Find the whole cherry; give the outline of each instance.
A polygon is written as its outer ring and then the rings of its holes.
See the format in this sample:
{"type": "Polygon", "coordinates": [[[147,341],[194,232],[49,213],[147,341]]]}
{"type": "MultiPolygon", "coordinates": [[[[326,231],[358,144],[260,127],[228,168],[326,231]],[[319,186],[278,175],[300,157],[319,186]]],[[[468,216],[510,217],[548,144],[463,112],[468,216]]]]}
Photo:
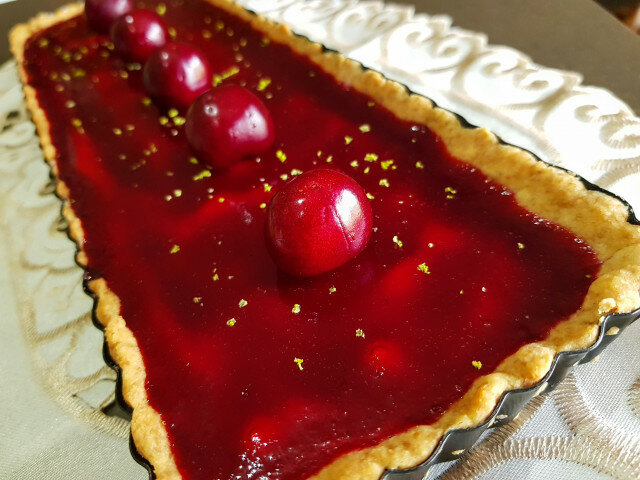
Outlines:
{"type": "Polygon", "coordinates": [[[246,156],[258,154],[271,147],[274,141],[274,128],[272,119],[268,110],[258,97],[246,89],[238,86],[223,86],[208,91],[198,98],[189,109],[186,119],[185,132],[188,143],[198,158],[216,168],[226,168],[246,156]]]}
{"type": "Polygon", "coordinates": [[[329,271],[342,265],[360,253],[366,246],[372,232],[372,214],[371,207],[365,193],[358,183],[350,177],[336,170],[324,169],[315,169],[297,176],[276,193],[269,204],[267,212],[266,229],[267,244],[269,251],[279,268],[293,275],[300,276],[312,276],[329,271]]]}
{"type": "Polygon", "coordinates": [[[111,25],[110,36],[115,48],[116,53],[126,60],[134,62],[145,62],[156,49],[165,45],[168,37],[168,33],[166,25],[162,18],[156,13],[149,10],[139,9],[126,14],[120,17],[111,25]]]}
{"type": "Polygon", "coordinates": [[[106,34],[115,20],[121,16],[133,10],[133,0],[86,0],[84,10],[87,21],[90,28],[99,33],[106,34]]]}
{"type": "Polygon", "coordinates": [[[143,84],[148,95],[162,106],[167,107],[187,108],[202,94],[211,87],[212,71],[209,63],[203,52],[198,48],[184,43],[174,42],[157,49],[151,54],[143,69],[143,84]]]}

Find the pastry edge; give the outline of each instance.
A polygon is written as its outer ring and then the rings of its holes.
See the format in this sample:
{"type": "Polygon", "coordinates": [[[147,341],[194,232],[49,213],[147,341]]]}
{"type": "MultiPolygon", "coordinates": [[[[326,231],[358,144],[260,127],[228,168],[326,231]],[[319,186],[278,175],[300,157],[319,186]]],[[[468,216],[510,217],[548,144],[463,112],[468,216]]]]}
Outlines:
{"type": "MultiPolygon", "coordinates": [[[[602,316],[612,312],[627,312],[640,308],[640,228],[628,223],[628,209],[623,203],[603,193],[587,189],[576,176],[543,163],[519,148],[500,144],[495,135],[482,128],[468,129],[451,113],[436,107],[425,97],[409,93],[404,86],[386,79],[378,72],[363,69],[361,65],[337,53],[325,52],[321,45],[295,35],[288,27],[276,24],[227,0],[206,0],[210,3],[247,21],[273,41],[287,44],[342,82],[350,85],[405,120],[423,124],[440,136],[453,156],[478,168],[486,175],[513,191],[518,202],[528,210],[567,228],[592,246],[603,263],[600,273],[589,289],[581,308],[568,319],[555,326],[545,340],[525,345],[502,362],[494,372],[478,378],[462,398],[452,405],[438,421],[430,425],[418,426],[389,438],[378,445],[344,454],[308,480],[377,480],[386,469],[409,468],[422,463],[433,451],[444,434],[449,430],[475,427],[487,419],[505,391],[533,386],[546,375],[556,354],[562,351],[586,349],[596,341],[602,316]]],[[[120,301],[104,279],[95,279],[88,284],[96,299],[96,316],[103,326],[110,353],[121,369],[123,397],[132,408],[131,433],[138,451],[152,465],[158,480],[172,480],[181,478],[171,450],[167,432],[160,414],[148,403],[145,387],[146,373],[142,356],[135,337],[120,314],[120,301]]],[[[17,25],[10,33],[11,50],[16,59],[28,106],[36,126],[45,157],[57,182],[57,194],[63,201],[63,214],[69,224],[70,236],[78,245],[77,262],[85,267],[88,261],[83,250],[84,234],[80,220],[74,213],[68,187],[59,179],[56,162],[57,152],[51,141],[48,122],[22,65],[25,44],[32,35],[59,22],[70,19],[83,11],[82,3],[73,3],[50,14],[40,14],[24,24],[17,25]]]]}

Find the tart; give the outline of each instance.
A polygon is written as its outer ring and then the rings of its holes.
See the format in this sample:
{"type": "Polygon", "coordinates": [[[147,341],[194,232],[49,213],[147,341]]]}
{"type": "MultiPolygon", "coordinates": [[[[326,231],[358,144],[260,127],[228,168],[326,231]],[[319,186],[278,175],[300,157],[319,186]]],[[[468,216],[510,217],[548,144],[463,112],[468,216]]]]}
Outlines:
{"type": "Polygon", "coordinates": [[[184,132],[186,110],[154,103],[144,91],[142,65],[118,58],[108,37],[90,31],[78,3],[14,28],[10,37],[29,105],[78,250],[77,260],[85,269],[112,357],[121,368],[123,397],[133,409],[131,431],[137,450],[151,464],[157,479],[378,479],[386,469],[406,469],[425,461],[448,430],[475,427],[488,417],[505,391],[532,386],[547,374],[556,353],[590,347],[597,338],[602,315],[640,308],[640,233],[623,202],[586,187],[577,176],[542,163],[523,150],[502,144],[488,130],[463,127],[455,116],[379,75],[226,0],[145,0],[137,3],[163,16],[172,39],[201,47],[214,71],[213,86],[236,85],[252,91],[272,113],[276,143],[224,170],[213,169],[190,151],[184,132]],[[267,207],[273,195],[299,174],[322,167],[345,172],[364,189],[373,213],[371,240],[359,255],[327,273],[301,278],[280,271],[268,251],[263,233],[267,207]]]}

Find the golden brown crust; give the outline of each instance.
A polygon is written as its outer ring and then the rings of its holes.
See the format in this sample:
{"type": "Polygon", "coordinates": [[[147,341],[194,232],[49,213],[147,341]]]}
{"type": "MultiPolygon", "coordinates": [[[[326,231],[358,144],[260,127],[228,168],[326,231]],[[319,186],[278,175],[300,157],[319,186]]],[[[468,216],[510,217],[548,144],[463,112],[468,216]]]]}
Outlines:
{"type": "MultiPolygon", "coordinates": [[[[526,345],[502,362],[495,371],[477,379],[469,391],[434,424],[412,428],[375,446],[343,455],[314,476],[311,480],[376,480],[385,469],[413,467],[425,460],[448,429],[475,427],[488,417],[505,391],[532,386],[547,373],[557,352],[587,348],[595,341],[602,315],[611,311],[628,312],[640,307],[640,229],[627,222],[628,210],[622,203],[607,195],[587,189],[575,176],[537,161],[530,154],[515,147],[501,145],[493,134],[484,129],[466,129],[452,113],[434,107],[426,98],[409,94],[403,86],[385,79],[377,72],[363,71],[360,65],[338,54],[323,52],[320,45],[293,35],[289,29],[250,13],[228,0],[206,0],[250,22],[273,41],[285,43],[343,82],[368,95],[402,119],[426,125],[442,138],[452,155],[475,166],[491,178],[513,191],[518,202],[529,210],[569,229],[590,244],[603,262],[599,276],[591,285],[580,310],[553,329],[545,340],[526,345]]],[[[103,325],[111,354],[121,368],[123,396],[133,409],[131,431],[138,450],[153,466],[159,480],[181,479],[173,458],[161,417],[148,403],[144,386],[145,374],[144,362],[136,341],[120,314],[120,303],[103,278],[91,282],[90,287],[97,297],[97,317],[103,325]]],[[[74,4],[50,15],[39,15],[28,23],[15,27],[11,33],[11,48],[18,62],[27,101],[38,130],[46,159],[57,177],[56,154],[48,132],[48,122],[22,67],[24,44],[32,34],[55,23],[71,18],[82,11],[82,5],[74,4]]],[[[69,222],[71,235],[79,247],[78,262],[85,265],[82,224],[73,212],[67,187],[58,179],[58,193],[65,202],[63,213],[69,222]]]]}

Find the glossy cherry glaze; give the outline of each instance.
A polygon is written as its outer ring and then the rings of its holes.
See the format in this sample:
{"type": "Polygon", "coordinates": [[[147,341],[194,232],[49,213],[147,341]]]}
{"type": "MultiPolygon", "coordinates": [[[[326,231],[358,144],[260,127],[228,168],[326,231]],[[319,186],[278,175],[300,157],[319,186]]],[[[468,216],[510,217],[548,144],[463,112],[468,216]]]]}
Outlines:
{"type": "Polygon", "coordinates": [[[85,13],[87,21],[90,27],[95,31],[102,34],[107,34],[114,21],[121,16],[133,10],[133,0],[85,0],[85,13]]]}
{"type": "Polygon", "coordinates": [[[186,118],[185,131],[187,140],[198,159],[211,166],[218,169],[226,168],[245,157],[262,153],[274,144],[274,127],[270,113],[260,99],[246,88],[231,85],[217,87],[205,93],[195,101],[189,110],[186,118]]]}
{"type": "Polygon", "coordinates": [[[209,62],[203,51],[189,43],[173,42],[153,51],[143,68],[143,82],[148,95],[162,107],[171,108],[186,109],[201,95],[211,87],[212,70],[209,62]]]}
{"type": "Polygon", "coordinates": [[[126,60],[133,62],[139,62],[144,63],[156,49],[165,45],[169,36],[165,23],[157,13],[149,10],[139,9],[133,11],[118,18],[111,27],[110,34],[116,53],[126,60]]]}
{"type": "Polygon", "coordinates": [[[279,267],[290,274],[298,276],[312,276],[327,272],[342,265],[356,256],[365,248],[372,232],[372,214],[371,207],[364,191],[352,178],[338,171],[323,168],[310,170],[298,176],[282,187],[269,203],[267,212],[266,233],[269,251],[279,267]]]}
{"type": "MultiPolygon", "coordinates": [[[[104,40],[89,30],[81,16],[36,35],[26,47],[26,71],[50,122],[61,177],[68,186],[86,234],[89,278],[104,277],[122,302],[122,315],[135,335],[145,363],[147,395],[152,406],[161,413],[178,468],[185,479],[306,479],[345,452],[371,445],[414,426],[434,421],[479,378],[526,343],[544,338],[552,327],[578,309],[601,264],[590,248],[568,232],[519,208],[511,193],[449,155],[438,138],[423,127],[401,121],[283,47],[266,41],[249,27],[199,0],[184,1],[178,8],[168,1],[165,19],[179,40],[201,47],[214,67],[214,81],[247,87],[263,101],[273,116],[276,142],[270,150],[221,172],[212,172],[193,158],[184,135],[184,119],[147,101],[140,72],[113,54],[104,40]],[[280,274],[268,253],[264,237],[265,205],[292,174],[323,166],[343,170],[372,196],[374,231],[366,249],[352,261],[326,274],[302,280],[280,274]]],[[[144,0],[141,6],[155,10],[159,3],[144,0]]]]}

